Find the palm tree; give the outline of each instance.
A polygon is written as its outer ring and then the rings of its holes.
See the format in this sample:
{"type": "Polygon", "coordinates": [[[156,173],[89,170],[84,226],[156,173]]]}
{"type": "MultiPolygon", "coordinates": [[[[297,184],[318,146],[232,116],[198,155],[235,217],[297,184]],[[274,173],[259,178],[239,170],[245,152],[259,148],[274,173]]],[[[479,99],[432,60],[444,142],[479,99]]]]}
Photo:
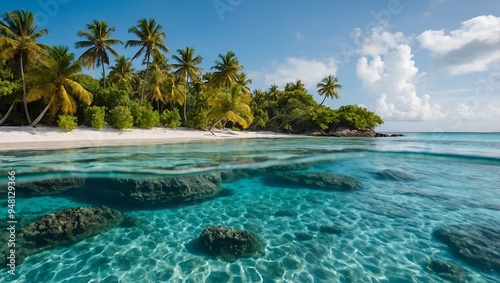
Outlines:
{"type": "Polygon", "coordinates": [[[213,98],[209,102],[210,109],[208,115],[208,116],[216,121],[210,126],[208,130],[211,131],[213,127],[223,120],[229,121],[240,124],[243,128],[247,128],[253,121],[253,115],[250,106],[252,96],[244,94],[240,86],[232,86],[227,93],[220,92],[213,98]]]}
{"type": "Polygon", "coordinates": [[[252,80],[248,78],[247,74],[243,72],[240,72],[236,77],[235,85],[242,87],[241,88],[245,95],[246,94],[250,95],[251,94],[250,87],[249,89],[248,85],[252,84],[252,80]]]}
{"type": "Polygon", "coordinates": [[[229,51],[226,55],[219,54],[220,61],[218,60],[215,61],[215,65],[211,69],[216,70],[213,74],[213,82],[216,86],[221,87],[225,87],[227,93],[228,92],[228,88],[236,82],[237,76],[240,72],[242,68],[233,51],[229,51]]]}
{"type": "Polygon", "coordinates": [[[147,20],[143,18],[138,21],[138,26],[130,28],[128,32],[134,34],[139,38],[136,40],[131,40],[127,41],[125,47],[140,47],[139,51],[136,53],[132,59],[136,59],[144,53],[144,58],[143,63],[147,64],[143,80],[140,103],[142,104],[144,96],[145,87],[147,80],[148,71],[150,62],[152,56],[156,56],[160,55],[162,51],[169,53],[169,50],[164,41],[165,36],[166,38],[166,33],[162,31],[162,25],[156,23],[154,19],[147,20]]]}
{"type": "Polygon", "coordinates": [[[304,84],[303,84],[301,80],[297,80],[295,83],[287,83],[285,86],[285,91],[294,91],[298,90],[307,92],[307,91],[304,84]]]}
{"type": "Polygon", "coordinates": [[[123,56],[118,56],[115,61],[115,65],[110,67],[109,78],[110,82],[115,84],[119,87],[124,87],[129,88],[136,80],[136,76],[135,71],[132,65],[132,60],[123,56]]]}
{"type": "MultiPolygon", "coordinates": [[[[189,80],[197,77],[202,74],[202,69],[196,66],[202,63],[202,57],[198,55],[199,56],[194,56],[194,49],[190,47],[187,47],[183,49],[178,49],[177,52],[179,56],[175,55],[174,54],[172,58],[178,62],[178,63],[171,65],[176,69],[175,74],[180,77],[186,80],[186,85],[189,86],[189,80]]],[[[184,104],[183,112],[184,120],[187,121],[187,115],[186,117],[187,107],[187,99],[185,99],[184,104]]]]}
{"type": "Polygon", "coordinates": [[[321,82],[317,84],[318,91],[317,91],[320,96],[324,96],[322,102],[318,105],[318,109],[325,102],[326,98],[334,98],[339,99],[340,97],[339,93],[338,93],[337,89],[341,89],[342,87],[338,82],[338,78],[335,77],[331,75],[325,77],[321,82]]]}
{"type": "Polygon", "coordinates": [[[68,47],[56,46],[48,49],[48,54],[46,59],[42,61],[39,66],[30,72],[29,77],[35,82],[40,84],[32,89],[31,89],[27,97],[27,101],[31,102],[43,99],[47,105],[36,119],[32,122],[31,126],[35,127],[49,109],[52,116],[54,116],[58,113],[67,114],[74,114],[77,110],[77,104],[75,98],[77,98],[88,105],[92,102],[92,94],[86,90],[78,83],[73,79],[78,79],[83,66],[80,61],[74,61],[74,53],[68,53],[68,47]]]}
{"type": "Polygon", "coordinates": [[[33,13],[23,10],[17,10],[9,13],[4,13],[0,22],[0,58],[11,59],[19,62],[19,68],[21,75],[23,94],[23,101],[25,113],[28,123],[31,123],[31,118],[28,111],[27,102],[25,71],[37,61],[45,52],[46,46],[36,42],[41,36],[48,34],[48,29],[39,29],[35,22],[35,18],[33,13]]]}
{"type": "Polygon", "coordinates": [[[87,68],[93,69],[97,66],[98,67],[102,66],[103,83],[103,87],[106,88],[106,82],[105,65],[109,65],[109,57],[108,52],[117,57],[120,55],[110,46],[118,44],[123,44],[123,42],[117,39],[109,39],[111,33],[115,31],[115,27],[108,27],[107,22],[95,20],[91,23],[87,24],[88,31],[81,30],[77,33],[78,37],[82,37],[86,40],[76,42],[75,47],[78,48],[88,48],[79,58],[87,68]]]}

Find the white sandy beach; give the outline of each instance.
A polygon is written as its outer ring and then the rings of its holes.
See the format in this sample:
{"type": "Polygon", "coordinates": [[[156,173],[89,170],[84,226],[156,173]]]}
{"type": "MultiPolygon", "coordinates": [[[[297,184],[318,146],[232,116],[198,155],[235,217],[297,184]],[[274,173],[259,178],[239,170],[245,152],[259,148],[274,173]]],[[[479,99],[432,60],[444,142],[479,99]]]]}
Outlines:
{"type": "Polygon", "coordinates": [[[9,150],[38,150],[89,147],[109,146],[132,145],[161,144],[211,140],[232,139],[261,138],[277,138],[292,137],[293,135],[280,134],[271,132],[256,132],[221,130],[213,130],[214,135],[207,131],[184,128],[175,129],[163,128],[154,128],[150,130],[136,128],[127,130],[119,130],[108,127],[101,130],[82,126],[72,131],[65,131],[55,127],[51,127],[39,126],[35,128],[27,126],[21,127],[12,127],[6,126],[0,128],[0,151],[9,150]]]}

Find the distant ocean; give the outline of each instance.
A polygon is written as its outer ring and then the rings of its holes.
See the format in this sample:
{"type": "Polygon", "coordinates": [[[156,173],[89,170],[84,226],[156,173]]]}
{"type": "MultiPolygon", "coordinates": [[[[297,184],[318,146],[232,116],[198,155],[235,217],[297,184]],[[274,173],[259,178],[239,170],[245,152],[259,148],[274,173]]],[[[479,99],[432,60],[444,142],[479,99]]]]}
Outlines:
{"type": "MultiPolygon", "coordinates": [[[[44,151],[0,151],[0,172],[5,175],[3,187],[7,185],[7,172],[15,169],[17,180],[25,182],[65,178],[159,178],[225,171],[249,172],[238,179],[223,181],[222,188],[231,193],[221,197],[190,205],[133,209],[118,207],[125,215],[136,218],[141,225],[134,227],[118,227],[70,246],[57,248],[30,256],[16,268],[16,277],[7,273],[8,268],[0,269],[0,282],[451,282],[428,267],[433,261],[446,262],[461,269],[454,282],[500,282],[500,273],[460,258],[443,242],[436,238],[434,231],[447,226],[500,228],[500,133],[407,133],[405,137],[382,138],[332,138],[328,137],[215,141],[159,145],[91,148],[44,151]],[[260,238],[265,248],[264,255],[228,262],[191,251],[189,245],[207,226],[220,225],[251,231],[260,238]],[[288,174],[286,170],[305,173],[330,172],[355,178],[361,185],[357,190],[347,192],[316,189],[303,185],[292,185],[270,182],[275,174],[288,174]],[[320,227],[325,225],[340,227],[342,232],[338,234],[324,233],[320,227]]],[[[16,195],[16,214],[25,224],[45,214],[73,207],[97,205],[101,201],[88,196],[80,198],[74,195],[62,194],[47,196],[16,195]]],[[[490,260],[500,262],[500,250],[491,250],[490,260]]],[[[5,193],[2,209],[7,213],[5,193]]]]}

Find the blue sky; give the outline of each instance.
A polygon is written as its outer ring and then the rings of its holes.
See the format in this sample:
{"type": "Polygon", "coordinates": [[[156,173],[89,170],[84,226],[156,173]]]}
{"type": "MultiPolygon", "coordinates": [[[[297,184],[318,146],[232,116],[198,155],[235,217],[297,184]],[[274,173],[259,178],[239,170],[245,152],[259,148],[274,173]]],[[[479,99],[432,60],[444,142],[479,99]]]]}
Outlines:
{"type": "MultiPolygon", "coordinates": [[[[340,99],[326,101],[333,108],[346,104],[362,105],[382,116],[386,122],[379,131],[500,131],[500,0],[469,1],[465,0],[427,0],[342,1],[320,0],[315,1],[287,0],[264,1],[260,0],[153,1],[39,0],[1,0],[0,12],[26,8],[36,14],[39,24],[51,32],[41,42],[56,45],[67,45],[79,56],[82,51],[73,49],[77,31],[95,19],[104,20],[116,28],[115,37],[125,42],[133,37],[126,32],[141,18],[154,18],[162,24],[167,34],[166,42],[173,54],[177,49],[192,46],[204,59],[202,66],[207,72],[220,54],[233,50],[253,81],[252,88],[266,89],[273,83],[281,87],[287,82],[302,79],[311,93],[316,94],[316,83],[329,74],[336,75],[343,86],[340,99]]],[[[117,52],[130,57],[138,50],[117,46],[117,52]]]]}

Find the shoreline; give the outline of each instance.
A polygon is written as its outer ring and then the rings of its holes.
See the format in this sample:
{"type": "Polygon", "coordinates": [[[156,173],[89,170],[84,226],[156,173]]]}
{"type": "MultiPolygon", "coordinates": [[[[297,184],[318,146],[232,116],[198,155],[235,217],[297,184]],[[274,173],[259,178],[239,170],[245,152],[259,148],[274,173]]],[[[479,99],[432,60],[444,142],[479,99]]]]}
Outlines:
{"type": "Polygon", "coordinates": [[[65,131],[55,127],[39,126],[35,128],[28,126],[2,126],[0,129],[0,152],[8,151],[27,150],[49,150],[77,148],[116,146],[153,145],[158,144],[181,143],[216,140],[270,138],[280,138],[305,137],[300,135],[283,134],[266,131],[249,132],[243,131],[222,130],[216,129],[212,131],[215,135],[207,131],[184,128],[173,129],[169,128],[154,128],[150,130],[136,128],[124,130],[120,130],[109,127],[98,130],[89,127],[81,126],[72,131],[65,131]]]}

